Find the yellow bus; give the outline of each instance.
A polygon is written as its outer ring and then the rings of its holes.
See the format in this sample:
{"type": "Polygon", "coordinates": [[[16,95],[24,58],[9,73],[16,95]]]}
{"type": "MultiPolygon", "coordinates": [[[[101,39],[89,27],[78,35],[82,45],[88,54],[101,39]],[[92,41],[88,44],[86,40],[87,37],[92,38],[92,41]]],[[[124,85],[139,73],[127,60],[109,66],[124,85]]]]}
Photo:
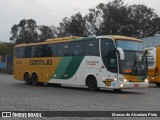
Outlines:
{"type": "Polygon", "coordinates": [[[120,91],[121,89],[132,88],[142,88],[148,86],[148,82],[147,78],[148,70],[146,53],[142,49],[142,40],[134,38],[122,36],[108,35],[103,36],[81,37],[76,36],[59,38],[49,39],[44,42],[27,44],[20,44],[15,46],[14,59],[14,78],[18,80],[23,80],[27,84],[38,85],[42,83],[46,83],[56,85],[66,84],[71,85],[87,86],[91,90],[96,90],[100,88],[105,88],[112,89],[116,91],[120,91]]]}
{"type": "Polygon", "coordinates": [[[148,79],[150,83],[155,83],[159,88],[160,86],[160,76],[159,72],[160,68],[160,46],[156,46],[158,47],[153,47],[147,48],[145,49],[149,51],[149,54],[147,55],[148,59],[148,76],[149,74],[148,79]]]}

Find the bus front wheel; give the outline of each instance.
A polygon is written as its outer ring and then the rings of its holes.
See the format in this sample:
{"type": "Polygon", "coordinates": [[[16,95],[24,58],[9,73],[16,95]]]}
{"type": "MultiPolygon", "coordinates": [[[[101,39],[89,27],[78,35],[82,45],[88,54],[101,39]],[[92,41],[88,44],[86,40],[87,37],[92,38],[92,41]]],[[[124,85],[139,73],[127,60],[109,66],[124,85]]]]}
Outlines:
{"type": "Polygon", "coordinates": [[[121,92],[122,89],[113,89],[113,91],[117,93],[121,92]]]}
{"type": "Polygon", "coordinates": [[[31,85],[32,83],[29,73],[25,73],[24,78],[24,80],[27,85],[31,85]]]}
{"type": "Polygon", "coordinates": [[[95,77],[93,76],[89,76],[88,78],[87,76],[86,85],[87,85],[89,90],[96,91],[94,90],[99,90],[99,88],[97,86],[97,81],[95,77]]]}
{"type": "Polygon", "coordinates": [[[41,84],[38,82],[38,77],[36,73],[33,73],[31,77],[32,85],[37,86],[41,84]]]}

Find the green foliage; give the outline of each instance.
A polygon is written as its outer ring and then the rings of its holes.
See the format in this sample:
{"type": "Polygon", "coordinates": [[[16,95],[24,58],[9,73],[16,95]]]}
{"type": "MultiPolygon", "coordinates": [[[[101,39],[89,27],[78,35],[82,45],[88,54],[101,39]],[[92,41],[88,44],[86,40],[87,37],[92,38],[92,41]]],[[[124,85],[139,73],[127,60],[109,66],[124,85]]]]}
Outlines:
{"type": "Polygon", "coordinates": [[[58,36],[86,36],[86,30],[85,25],[86,27],[86,21],[84,17],[82,16],[80,12],[76,14],[71,16],[70,18],[65,17],[62,21],[61,23],[60,21],[60,27],[58,27],[58,36]]]}
{"type": "Polygon", "coordinates": [[[51,26],[40,25],[39,27],[38,25],[38,29],[40,32],[38,36],[38,40],[41,41],[45,41],[45,40],[50,38],[54,38],[57,34],[56,32],[57,32],[55,27],[53,26],[49,27],[51,26]]]}
{"type": "Polygon", "coordinates": [[[84,16],[79,12],[75,14],[70,17],[67,17],[63,18],[58,27],[42,25],[37,26],[35,21],[31,19],[27,20],[24,19],[19,22],[19,24],[15,24],[11,29],[11,33],[12,35],[10,39],[12,42],[17,44],[20,43],[26,43],[37,42],[56,37],[71,36],[86,36],[95,34],[96,35],[105,35],[109,34],[116,35],[122,35],[140,38],[151,36],[155,35],[160,33],[160,18],[154,11],[154,10],[144,5],[132,5],[124,4],[123,0],[115,0],[111,2],[106,3],[108,4],[101,3],[94,8],[90,9],[89,8],[89,13],[84,16]]]}
{"type": "Polygon", "coordinates": [[[129,6],[128,4],[123,4],[125,3],[121,0],[115,0],[106,4],[100,4],[94,9],[90,10],[88,17],[92,19],[88,19],[89,23],[92,25],[91,28],[94,29],[94,33],[99,35],[99,34],[103,35],[104,34],[112,34],[130,36],[134,37],[141,38],[149,36],[152,36],[158,33],[160,33],[160,26],[159,28],[160,23],[160,19],[153,9],[146,7],[148,6],[142,5],[133,5],[129,6]],[[99,22],[98,27],[96,26],[97,22],[99,22]]]}
{"type": "Polygon", "coordinates": [[[78,13],[74,15],[69,18],[65,17],[60,23],[60,27],[58,27],[59,32],[58,36],[66,36],[73,35],[86,36],[95,34],[96,35],[105,35],[109,34],[116,35],[122,35],[135,37],[140,38],[145,37],[152,36],[158,33],[160,33],[160,19],[153,9],[146,7],[148,6],[142,5],[130,5],[126,4],[121,0],[115,0],[106,4],[101,3],[95,8],[89,9],[89,13],[84,17],[79,13],[78,13]]]}
{"type": "Polygon", "coordinates": [[[37,28],[36,22],[32,19],[30,19],[26,20],[24,19],[20,21],[19,24],[12,25],[14,26],[11,28],[11,32],[12,36],[11,36],[10,40],[17,44],[20,43],[26,43],[37,42],[38,38],[37,40],[38,37],[37,28]]]}
{"type": "Polygon", "coordinates": [[[109,4],[107,4],[102,5],[105,7],[99,7],[100,12],[101,10],[103,21],[101,25],[102,33],[103,34],[117,34],[124,35],[122,31],[126,26],[130,20],[128,19],[130,19],[128,15],[130,11],[127,7],[128,6],[123,4],[125,3],[121,0],[116,0],[112,2],[107,3],[109,4]]]}
{"type": "Polygon", "coordinates": [[[154,10],[150,8],[146,8],[148,7],[144,5],[133,5],[128,8],[132,10],[131,11],[129,14],[131,23],[130,22],[130,26],[132,25],[132,27],[127,28],[131,31],[130,32],[132,35],[133,36],[141,38],[149,36],[152,36],[156,34],[160,31],[159,26],[156,25],[159,24],[160,24],[160,19],[156,13],[154,13],[154,10]],[[158,22],[155,22],[156,21],[158,22]]]}
{"type": "Polygon", "coordinates": [[[11,43],[8,43],[0,42],[0,55],[13,55],[14,47],[15,46],[11,43]]]}

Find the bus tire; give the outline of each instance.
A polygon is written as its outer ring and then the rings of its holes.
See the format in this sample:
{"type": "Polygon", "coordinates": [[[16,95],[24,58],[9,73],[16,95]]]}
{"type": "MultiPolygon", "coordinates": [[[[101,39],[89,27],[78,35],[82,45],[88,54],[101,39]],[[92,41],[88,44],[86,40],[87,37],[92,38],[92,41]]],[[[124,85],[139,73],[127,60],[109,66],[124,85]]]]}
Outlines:
{"type": "Polygon", "coordinates": [[[47,83],[48,86],[59,87],[61,86],[61,84],[53,83],[47,83]]]}
{"type": "Polygon", "coordinates": [[[55,87],[60,87],[61,85],[62,84],[53,83],[52,86],[55,87]]]}
{"type": "Polygon", "coordinates": [[[24,80],[26,85],[31,85],[32,83],[29,73],[25,73],[24,76],[24,80]]]}
{"type": "Polygon", "coordinates": [[[160,87],[160,81],[159,83],[155,83],[157,87],[160,87]]]}
{"type": "Polygon", "coordinates": [[[86,85],[87,85],[89,90],[96,91],[94,90],[99,90],[99,88],[97,86],[97,81],[95,77],[93,76],[88,76],[86,80],[86,85]]]}
{"type": "Polygon", "coordinates": [[[36,73],[33,73],[31,77],[32,85],[37,86],[41,84],[38,82],[38,77],[36,73]]]}
{"type": "Polygon", "coordinates": [[[121,92],[122,89],[113,89],[113,91],[117,93],[121,92]]]}

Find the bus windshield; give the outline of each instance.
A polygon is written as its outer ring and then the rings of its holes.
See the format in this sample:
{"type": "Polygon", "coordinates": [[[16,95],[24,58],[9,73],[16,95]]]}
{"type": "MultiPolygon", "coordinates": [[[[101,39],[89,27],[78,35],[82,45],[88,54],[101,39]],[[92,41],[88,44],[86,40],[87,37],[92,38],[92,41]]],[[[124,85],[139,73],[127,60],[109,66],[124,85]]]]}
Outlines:
{"type": "Polygon", "coordinates": [[[131,50],[142,51],[142,43],[138,41],[124,40],[116,40],[116,44],[118,48],[119,47],[123,49],[124,50],[131,50]]]}
{"type": "Polygon", "coordinates": [[[125,58],[124,60],[120,60],[119,65],[120,73],[122,74],[137,75],[146,75],[147,73],[148,68],[147,65],[147,60],[146,53],[144,52],[131,51],[125,50],[124,52],[125,58]]]}

